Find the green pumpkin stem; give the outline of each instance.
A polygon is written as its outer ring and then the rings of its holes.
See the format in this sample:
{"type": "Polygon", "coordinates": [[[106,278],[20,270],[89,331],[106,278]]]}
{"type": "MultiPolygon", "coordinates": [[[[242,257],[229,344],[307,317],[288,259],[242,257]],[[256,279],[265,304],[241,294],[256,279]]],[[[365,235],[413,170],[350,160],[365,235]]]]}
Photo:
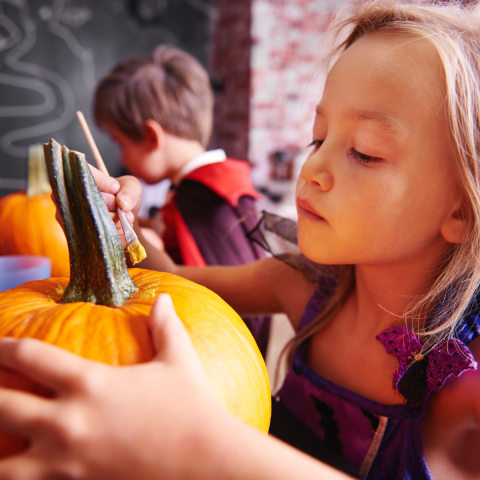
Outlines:
{"type": "Polygon", "coordinates": [[[29,150],[28,171],[28,177],[27,196],[31,197],[47,193],[51,193],[51,188],[48,179],[43,149],[43,145],[38,144],[30,146],[29,150]]]}
{"type": "Polygon", "coordinates": [[[116,229],[83,154],[70,150],[51,139],[44,149],[48,173],[56,204],[60,211],[62,217],[69,250],[71,279],[63,295],[63,303],[86,302],[115,307],[122,305],[137,288],[129,275],[121,242],[116,229]]]}

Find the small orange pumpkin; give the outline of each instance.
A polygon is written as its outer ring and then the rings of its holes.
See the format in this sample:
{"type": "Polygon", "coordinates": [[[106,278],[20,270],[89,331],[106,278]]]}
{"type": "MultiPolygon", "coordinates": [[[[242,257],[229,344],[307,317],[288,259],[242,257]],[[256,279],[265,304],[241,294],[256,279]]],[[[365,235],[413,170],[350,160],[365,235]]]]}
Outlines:
{"type": "MultiPolygon", "coordinates": [[[[60,346],[83,357],[115,365],[126,365],[149,361],[154,353],[147,325],[148,316],[154,299],[161,293],[169,293],[199,355],[218,399],[231,413],[264,432],[268,431],[271,410],[268,374],[262,357],[251,334],[237,313],[217,295],[204,287],[174,275],[141,269],[127,269],[121,242],[98,189],[82,154],[61,147],[51,140],[45,149],[51,184],[63,218],[69,248],[72,271],[71,279],[57,278],[30,282],[0,294],[0,336],[32,337],[60,346]]],[[[33,383],[5,371],[0,377],[0,385],[42,393],[33,383]]],[[[0,433],[0,457],[14,454],[26,446],[22,439],[0,433]]]]}
{"type": "Polygon", "coordinates": [[[50,196],[51,191],[46,174],[42,146],[31,146],[29,159],[28,190],[8,195],[0,199],[0,255],[20,255],[25,254],[46,256],[52,260],[52,276],[69,277],[70,268],[67,243],[64,232],[55,218],[56,208],[50,196]]]}

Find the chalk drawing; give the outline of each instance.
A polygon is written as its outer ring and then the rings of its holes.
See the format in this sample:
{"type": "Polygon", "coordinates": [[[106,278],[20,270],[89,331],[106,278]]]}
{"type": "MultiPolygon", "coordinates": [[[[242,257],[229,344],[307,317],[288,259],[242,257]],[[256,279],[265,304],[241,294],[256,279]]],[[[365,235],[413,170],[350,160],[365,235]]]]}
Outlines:
{"type": "Polygon", "coordinates": [[[204,15],[214,21],[218,16],[216,8],[212,5],[207,2],[200,0],[182,0],[191,7],[204,15]]]}
{"type": "MultiPolygon", "coordinates": [[[[2,33],[0,37],[0,87],[3,85],[37,92],[42,100],[32,105],[0,106],[0,118],[18,118],[23,117],[38,118],[36,125],[10,130],[0,136],[0,151],[13,157],[28,159],[28,140],[36,141],[41,136],[45,137],[66,127],[74,119],[76,107],[72,88],[66,79],[56,71],[35,63],[21,60],[34,46],[37,40],[37,25],[32,16],[27,0],[0,0],[0,25],[2,33]],[[6,4],[16,9],[15,22],[3,12],[6,4]],[[42,117],[55,111],[55,119],[42,121],[42,117]]],[[[79,29],[92,18],[93,12],[87,7],[82,7],[66,9],[64,0],[53,0],[50,5],[39,6],[38,15],[41,21],[46,22],[49,31],[62,39],[73,54],[81,60],[83,68],[83,79],[88,89],[93,90],[95,83],[93,52],[81,46],[69,27],[79,29]]],[[[24,188],[25,179],[0,179],[0,187],[9,189],[24,188]]]]}
{"type": "MultiPolygon", "coordinates": [[[[30,122],[35,121],[34,125],[21,128],[12,126],[10,130],[0,132],[0,153],[27,161],[29,144],[38,142],[38,138],[47,138],[68,126],[75,117],[76,104],[72,88],[68,81],[58,71],[22,58],[33,49],[37,41],[37,31],[39,22],[43,22],[49,32],[61,39],[73,55],[80,60],[82,67],[82,78],[87,88],[91,91],[95,88],[94,52],[80,44],[75,34],[94,17],[93,9],[84,4],[67,9],[65,0],[0,0],[0,86],[24,90],[29,100],[35,92],[33,104],[3,105],[0,97],[0,119],[28,118],[30,122]],[[5,13],[5,8],[8,4],[10,16],[5,13]]],[[[173,0],[137,0],[145,20],[157,20],[173,0]]],[[[203,15],[211,18],[215,18],[215,10],[208,0],[180,0],[203,15]]],[[[124,0],[95,0],[116,13],[123,11],[129,3],[124,0]]],[[[178,41],[173,31],[156,24],[154,33],[163,37],[166,42],[177,45],[178,41]]],[[[25,179],[0,179],[0,188],[16,189],[24,187],[25,179]]],[[[135,25],[139,34],[148,32],[144,25],[135,25]]],[[[9,123],[3,121],[3,127],[9,123]]]]}
{"type": "Polygon", "coordinates": [[[54,0],[51,10],[51,17],[48,22],[49,29],[53,34],[57,35],[63,39],[71,52],[79,58],[83,64],[84,80],[89,90],[93,90],[95,86],[95,79],[93,57],[93,52],[81,46],[77,39],[71,30],[61,25],[61,22],[68,22],[77,29],[93,17],[93,12],[86,6],[76,8],[64,9],[65,0],[54,0]]]}

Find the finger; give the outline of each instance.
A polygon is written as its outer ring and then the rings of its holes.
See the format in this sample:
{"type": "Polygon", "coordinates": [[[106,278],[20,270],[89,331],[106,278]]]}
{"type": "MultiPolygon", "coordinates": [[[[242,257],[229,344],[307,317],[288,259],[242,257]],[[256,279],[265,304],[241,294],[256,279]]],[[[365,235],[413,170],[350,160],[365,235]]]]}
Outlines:
{"type": "Polygon", "coordinates": [[[142,192],[140,183],[136,177],[130,176],[124,176],[117,179],[120,184],[120,189],[116,195],[117,205],[121,208],[127,212],[138,209],[141,203],[141,196],[142,192]]]}
{"type": "Polygon", "coordinates": [[[123,250],[126,251],[127,247],[127,243],[125,239],[125,236],[123,228],[119,219],[118,215],[115,213],[110,212],[110,215],[114,224],[118,234],[122,243],[123,250]]]}
{"type": "Polygon", "coordinates": [[[123,229],[122,228],[120,225],[116,225],[117,232],[119,236],[122,246],[124,252],[127,252],[128,248],[128,245],[125,238],[123,229]]]}
{"type": "MultiPolygon", "coordinates": [[[[110,212],[110,215],[114,224],[118,234],[122,243],[123,249],[126,250],[127,248],[127,242],[126,242],[124,230],[117,213],[110,212]]],[[[133,221],[131,212],[127,212],[127,219],[129,220],[130,224],[133,224],[133,221]]]]}
{"type": "MultiPolygon", "coordinates": [[[[116,211],[114,212],[109,212],[111,217],[115,224],[117,228],[117,229],[121,230],[122,229],[122,225],[118,216],[118,212],[116,211]]],[[[129,222],[133,225],[134,221],[134,216],[132,212],[126,212],[126,216],[129,222]]]]}
{"type": "Polygon", "coordinates": [[[0,388],[0,430],[25,437],[30,438],[37,432],[39,424],[48,416],[51,411],[51,402],[41,397],[32,394],[4,388],[0,388]]]}
{"type": "Polygon", "coordinates": [[[117,194],[120,188],[119,182],[114,178],[101,172],[93,166],[89,164],[89,167],[92,174],[98,187],[101,192],[109,193],[113,195],[117,194]]]}
{"type": "Polygon", "coordinates": [[[60,348],[35,339],[25,339],[17,340],[7,337],[0,339],[0,366],[21,374],[38,384],[58,392],[70,391],[76,386],[78,377],[86,370],[86,366],[91,362],[60,348]]]}
{"type": "Polygon", "coordinates": [[[117,208],[117,204],[116,201],[115,196],[109,193],[101,192],[101,194],[103,198],[108,210],[111,212],[115,212],[117,208]]]}
{"type": "MultiPolygon", "coordinates": [[[[125,212],[126,214],[126,216],[130,224],[133,225],[134,221],[134,215],[130,210],[129,212],[125,212]]],[[[118,220],[120,227],[121,225],[120,220],[117,215],[116,221],[117,220],[118,220]]]]}
{"type": "MultiPolygon", "coordinates": [[[[119,221],[118,216],[116,216],[118,206],[117,202],[116,197],[110,194],[106,193],[101,193],[101,194],[110,213],[115,223],[118,219],[118,223],[119,221]]],[[[133,224],[134,220],[134,216],[132,212],[128,211],[127,213],[126,211],[126,216],[130,223],[133,224]]]]}
{"type": "Polygon", "coordinates": [[[162,361],[176,361],[180,359],[184,359],[189,360],[191,356],[195,357],[196,353],[194,349],[190,338],[182,322],[175,311],[172,299],[169,294],[161,294],[153,304],[149,319],[149,325],[152,332],[154,345],[157,352],[156,359],[162,361]]]}
{"type": "Polygon", "coordinates": [[[38,458],[37,458],[30,454],[26,453],[5,459],[0,462],[0,479],[5,480],[45,480],[49,478],[53,478],[49,473],[47,469],[51,468],[45,462],[38,458]]]}

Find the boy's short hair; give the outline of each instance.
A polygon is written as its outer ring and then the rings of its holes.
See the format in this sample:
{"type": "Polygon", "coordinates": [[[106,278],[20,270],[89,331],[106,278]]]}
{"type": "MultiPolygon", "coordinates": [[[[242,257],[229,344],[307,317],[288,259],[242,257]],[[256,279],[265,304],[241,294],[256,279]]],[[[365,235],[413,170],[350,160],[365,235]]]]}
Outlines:
{"type": "Polygon", "coordinates": [[[98,127],[105,128],[108,122],[133,140],[140,141],[144,135],[144,122],[148,119],[156,120],[168,133],[184,138],[199,141],[205,148],[209,140],[212,131],[214,97],[208,73],[196,59],[187,53],[169,45],[161,45],[149,56],[127,60],[116,65],[110,73],[101,80],[96,89],[94,99],[94,116],[98,127]]]}

